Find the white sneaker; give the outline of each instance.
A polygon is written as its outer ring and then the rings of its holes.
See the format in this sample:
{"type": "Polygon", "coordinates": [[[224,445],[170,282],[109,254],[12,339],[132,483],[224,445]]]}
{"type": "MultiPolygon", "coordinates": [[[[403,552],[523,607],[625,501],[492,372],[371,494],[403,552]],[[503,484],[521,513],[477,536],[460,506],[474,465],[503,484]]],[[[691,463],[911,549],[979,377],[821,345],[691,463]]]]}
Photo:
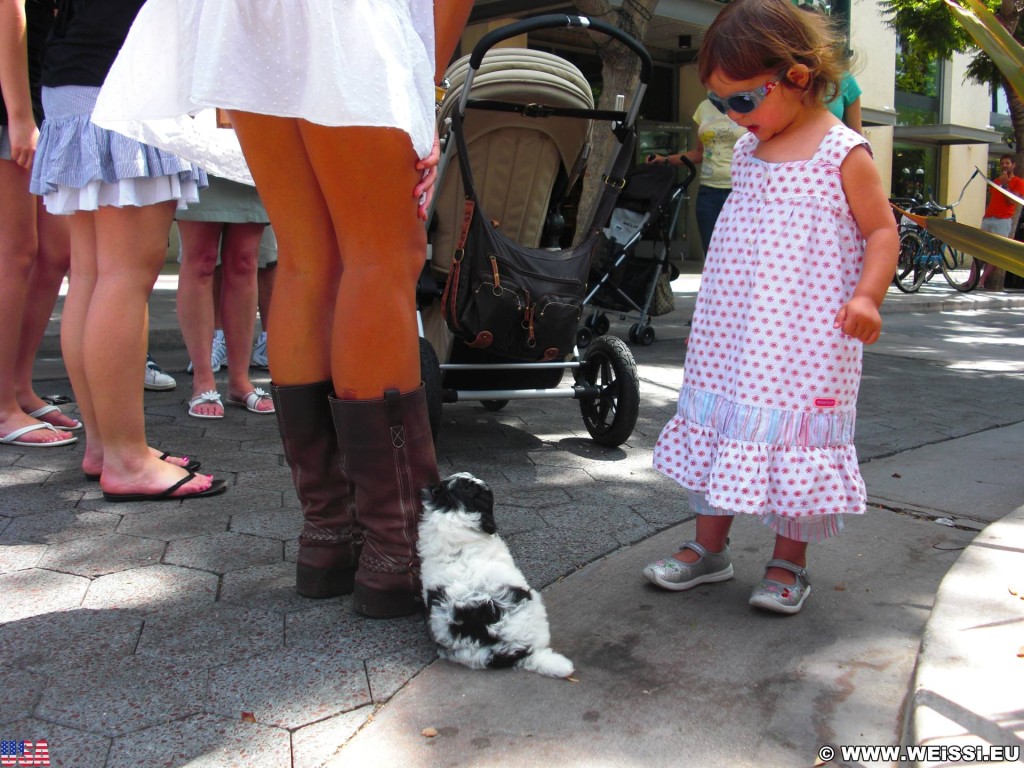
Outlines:
{"type": "MultiPolygon", "coordinates": [[[[213,373],[219,372],[222,367],[227,367],[227,358],[226,345],[223,330],[216,330],[212,339],[211,350],[211,368],[213,373]]],[[[186,371],[191,374],[193,371],[193,363],[190,361],[186,371]]]]}
{"type": "Polygon", "coordinates": [[[227,368],[227,354],[225,338],[222,330],[216,330],[212,341],[211,358],[211,368],[214,373],[218,372],[222,367],[227,368]]]}
{"type": "Polygon", "coordinates": [[[176,386],[176,380],[162,370],[153,358],[147,352],[147,360],[145,369],[144,388],[147,390],[162,391],[174,389],[176,386]]]}
{"type": "Polygon", "coordinates": [[[269,368],[267,353],[267,333],[262,331],[255,344],[251,359],[251,365],[258,368],[267,369],[269,368]]]}

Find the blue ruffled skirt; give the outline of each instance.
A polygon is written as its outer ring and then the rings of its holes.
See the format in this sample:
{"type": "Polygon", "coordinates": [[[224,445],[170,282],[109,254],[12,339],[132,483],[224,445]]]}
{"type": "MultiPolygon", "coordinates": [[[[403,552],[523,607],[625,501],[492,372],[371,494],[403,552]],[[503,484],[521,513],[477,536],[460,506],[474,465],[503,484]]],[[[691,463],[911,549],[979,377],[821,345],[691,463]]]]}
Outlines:
{"type": "Polygon", "coordinates": [[[139,206],[177,200],[179,210],[198,200],[198,189],[207,186],[207,177],[203,170],[173,155],[95,125],[90,119],[100,88],[81,86],[43,88],[43,101],[46,117],[42,126],[33,167],[30,191],[43,197],[48,211],[57,214],[68,214],[83,210],[95,210],[101,206],[139,206]]]}

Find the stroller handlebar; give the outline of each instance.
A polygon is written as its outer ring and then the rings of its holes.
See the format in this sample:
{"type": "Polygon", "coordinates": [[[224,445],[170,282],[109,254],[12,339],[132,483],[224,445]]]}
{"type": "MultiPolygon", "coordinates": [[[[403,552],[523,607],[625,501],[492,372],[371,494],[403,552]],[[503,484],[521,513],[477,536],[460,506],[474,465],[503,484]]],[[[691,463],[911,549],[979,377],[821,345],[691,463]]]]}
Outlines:
{"type": "Polygon", "coordinates": [[[686,169],[686,179],[678,185],[684,188],[687,188],[697,175],[696,165],[688,158],[684,155],[680,154],[680,158],[683,162],[686,169]]]}
{"type": "Polygon", "coordinates": [[[650,55],[644,46],[622,30],[598,19],[582,16],[559,14],[546,14],[516,22],[492,31],[483,36],[473,49],[470,59],[470,67],[474,70],[478,70],[487,51],[501,41],[541,29],[569,27],[593,30],[604,34],[618,41],[633,51],[641,61],[640,83],[645,87],[649,82],[653,67],[650,55]]]}
{"type": "MultiPolygon", "coordinates": [[[[682,181],[675,185],[677,188],[685,190],[697,176],[697,172],[695,164],[687,157],[680,152],[679,157],[685,170],[685,176],[682,181]]],[[[646,160],[650,162],[658,155],[652,154],[648,154],[646,160]]]]}

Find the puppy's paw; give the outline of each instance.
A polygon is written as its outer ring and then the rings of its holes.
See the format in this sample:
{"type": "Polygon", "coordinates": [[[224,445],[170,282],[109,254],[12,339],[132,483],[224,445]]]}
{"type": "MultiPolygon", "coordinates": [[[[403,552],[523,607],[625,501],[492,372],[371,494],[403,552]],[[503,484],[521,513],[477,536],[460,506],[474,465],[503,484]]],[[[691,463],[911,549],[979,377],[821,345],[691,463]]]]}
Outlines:
{"type": "Polygon", "coordinates": [[[575,671],[573,663],[566,657],[553,651],[549,647],[535,651],[520,662],[521,668],[529,671],[533,671],[546,676],[558,678],[567,678],[575,671]]]}

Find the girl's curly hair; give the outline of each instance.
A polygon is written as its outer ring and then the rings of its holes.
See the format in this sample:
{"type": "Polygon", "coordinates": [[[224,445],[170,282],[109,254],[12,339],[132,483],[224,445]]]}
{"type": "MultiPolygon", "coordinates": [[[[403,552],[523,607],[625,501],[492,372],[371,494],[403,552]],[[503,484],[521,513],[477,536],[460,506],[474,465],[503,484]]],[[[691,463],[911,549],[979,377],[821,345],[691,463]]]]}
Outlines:
{"type": "Polygon", "coordinates": [[[807,93],[818,105],[831,101],[839,91],[839,85],[845,71],[844,38],[838,33],[828,17],[816,12],[795,6],[791,0],[734,0],[721,11],[707,31],[698,56],[698,74],[702,83],[706,83],[716,69],[732,80],[746,80],[766,72],[783,73],[794,64],[803,64],[810,70],[807,93]]]}

